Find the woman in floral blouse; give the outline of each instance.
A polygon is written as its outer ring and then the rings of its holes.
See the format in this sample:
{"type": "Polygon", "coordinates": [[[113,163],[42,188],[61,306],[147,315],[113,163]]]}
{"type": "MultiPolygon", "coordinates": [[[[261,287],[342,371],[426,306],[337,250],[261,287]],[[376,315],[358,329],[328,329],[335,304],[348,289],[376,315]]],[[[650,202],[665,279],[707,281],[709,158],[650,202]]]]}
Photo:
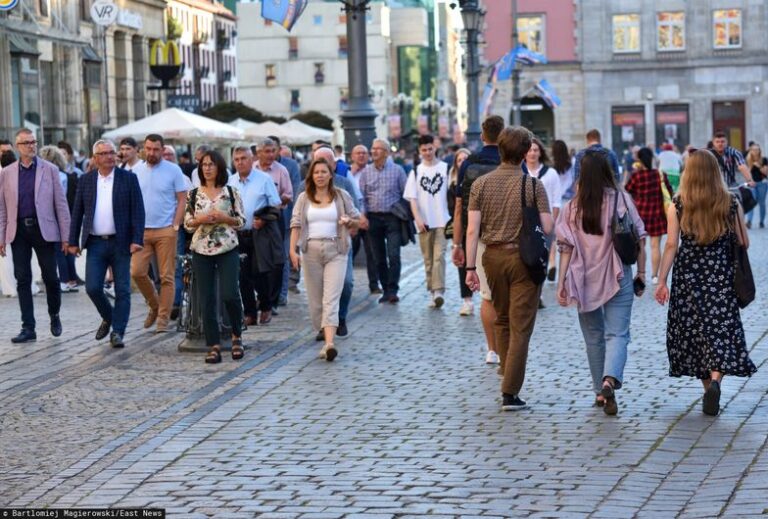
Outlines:
{"type": "MultiPolygon", "coordinates": [[[[184,222],[185,228],[193,234],[190,248],[192,252],[192,267],[201,301],[210,302],[215,300],[215,272],[218,271],[220,296],[228,314],[232,329],[232,358],[237,361],[245,356],[241,338],[243,314],[238,285],[240,263],[239,259],[237,230],[243,226],[245,221],[243,206],[239,193],[236,189],[227,186],[228,174],[225,160],[218,152],[210,151],[203,154],[198,172],[201,183],[200,187],[189,192],[184,222]]],[[[210,349],[205,359],[206,363],[221,363],[219,323],[216,304],[203,304],[203,326],[206,342],[210,349]]]]}

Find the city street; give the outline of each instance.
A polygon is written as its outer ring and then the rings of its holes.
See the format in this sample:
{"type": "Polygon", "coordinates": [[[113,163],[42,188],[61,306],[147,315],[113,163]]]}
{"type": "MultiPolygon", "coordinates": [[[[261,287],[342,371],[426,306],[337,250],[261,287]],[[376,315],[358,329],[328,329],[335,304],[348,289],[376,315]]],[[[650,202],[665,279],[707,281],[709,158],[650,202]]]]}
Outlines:
{"type": "Polygon", "coordinates": [[[222,365],[204,365],[203,354],[179,353],[180,333],[156,335],[140,328],[147,311],[136,293],[124,351],[92,340],[99,318],[85,293],[64,294],[63,335],[57,340],[49,335],[44,296],[35,297],[38,342],[14,346],[9,339],[20,328],[17,300],[0,299],[0,453],[0,500],[3,507],[159,507],[176,517],[338,518],[473,517],[753,517],[768,513],[768,376],[765,309],[768,286],[768,230],[753,230],[751,255],[759,296],[743,313],[751,356],[760,371],[750,379],[724,379],[721,416],[715,418],[702,415],[699,381],[668,378],[664,337],[666,310],[653,301],[651,288],[635,305],[625,387],[618,393],[619,415],[611,418],[592,405],[591,381],[575,309],[556,306],[553,283],[546,285],[528,362],[528,376],[521,396],[532,406],[518,413],[501,413],[497,370],[484,364],[484,344],[478,316],[460,317],[456,269],[448,265],[448,301],[442,310],[430,310],[418,247],[405,248],[400,305],[380,305],[368,294],[364,268],[356,268],[356,289],[349,321],[350,336],[337,342],[341,356],[331,364],[319,359],[302,292],[268,326],[250,328],[245,334],[246,358],[238,364],[225,355],[222,365]]]}

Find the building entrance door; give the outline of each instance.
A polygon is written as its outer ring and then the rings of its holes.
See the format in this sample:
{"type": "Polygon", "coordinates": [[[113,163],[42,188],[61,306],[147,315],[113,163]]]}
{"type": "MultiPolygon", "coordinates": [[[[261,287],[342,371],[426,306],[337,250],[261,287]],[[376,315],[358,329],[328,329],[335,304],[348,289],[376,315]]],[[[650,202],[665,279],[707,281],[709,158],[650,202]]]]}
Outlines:
{"type": "Polygon", "coordinates": [[[721,130],[725,132],[727,136],[729,145],[742,152],[746,147],[745,134],[745,105],[744,101],[726,101],[724,102],[713,102],[713,129],[715,132],[721,130]]]}

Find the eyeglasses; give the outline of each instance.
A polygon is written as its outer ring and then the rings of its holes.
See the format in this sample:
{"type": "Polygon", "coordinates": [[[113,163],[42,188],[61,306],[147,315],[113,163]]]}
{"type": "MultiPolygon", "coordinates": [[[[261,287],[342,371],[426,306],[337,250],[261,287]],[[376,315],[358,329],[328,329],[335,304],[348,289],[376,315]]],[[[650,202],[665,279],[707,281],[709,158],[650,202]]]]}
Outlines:
{"type": "Polygon", "coordinates": [[[93,155],[100,156],[111,156],[116,155],[116,152],[114,151],[107,151],[103,152],[98,152],[93,155]]]}
{"type": "Polygon", "coordinates": [[[202,168],[214,168],[217,166],[213,163],[203,163],[201,164],[202,168]]]}
{"type": "Polygon", "coordinates": [[[28,141],[16,142],[17,146],[23,146],[21,145],[30,146],[36,145],[38,141],[34,140],[30,141],[28,141]]]}

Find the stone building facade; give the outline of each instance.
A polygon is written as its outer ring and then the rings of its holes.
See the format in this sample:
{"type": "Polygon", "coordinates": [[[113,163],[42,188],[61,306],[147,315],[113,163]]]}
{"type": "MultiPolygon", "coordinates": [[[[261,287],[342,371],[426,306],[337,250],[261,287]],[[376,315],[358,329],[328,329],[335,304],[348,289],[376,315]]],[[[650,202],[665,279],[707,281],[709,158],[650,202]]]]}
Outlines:
{"type": "Polygon", "coordinates": [[[768,144],[768,96],[768,8],[766,2],[753,0],[612,0],[583,0],[578,3],[579,51],[582,63],[585,97],[585,127],[596,127],[603,131],[605,144],[620,152],[635,144],[649,144],[657,147],[668,141],[682,148],[689,143],[699,147],[704,146],[715,130],[725,130],[733,147],[744,149],[749,141],[768,144]]]}

